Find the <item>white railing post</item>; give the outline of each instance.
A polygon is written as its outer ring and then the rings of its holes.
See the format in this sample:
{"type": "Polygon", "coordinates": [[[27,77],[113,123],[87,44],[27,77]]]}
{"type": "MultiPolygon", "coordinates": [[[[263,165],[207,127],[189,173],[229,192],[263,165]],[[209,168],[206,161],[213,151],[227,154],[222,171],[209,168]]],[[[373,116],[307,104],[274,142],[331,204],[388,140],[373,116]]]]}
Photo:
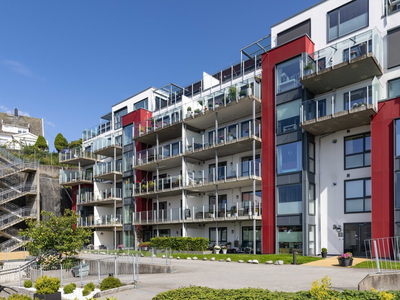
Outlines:
{"type": "Polygon", "coordinates": [[[378,249],[377,248],[376,241],[374,238],[373,243],[374,247],[375,257],[377,268],[378,274],[381,273],[380,269],[378,249]]]}

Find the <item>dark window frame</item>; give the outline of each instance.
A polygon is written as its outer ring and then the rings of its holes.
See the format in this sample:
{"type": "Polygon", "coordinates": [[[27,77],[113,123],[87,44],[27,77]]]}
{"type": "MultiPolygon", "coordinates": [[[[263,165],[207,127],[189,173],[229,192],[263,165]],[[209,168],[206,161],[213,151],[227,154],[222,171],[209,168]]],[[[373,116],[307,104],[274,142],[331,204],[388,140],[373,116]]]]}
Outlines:
{"type": "Polygon", "coordinates": [[[387,88],[388,92],[387,97],[390,98],[395,98],[400,97],[400,93],[399,95],[392,95],[392,97],[389,93],[389,84],[390,84],[395,81],[398,81],[400,86],[400,77],[398,77],[387,81],[387,88]]]}
{"type": "Polygon", "coordinates": [[[371,195],[369,196],[366,195],[366,181],[371,181],[371,188],[372,190],[372,184],[371,177],[367,177],[363,178],[359,178],[355,179],[347,180],[344,181],[344,214],[364,213],[371,213],[372,211],[372,206],[370,211],[365,210],[365,203],[366,199],[371,199],[371,207],[372,205],[372,191],[371,191],[371,195]],[[351,182],[354,181],[363,181],[363,196],[361,197],[350,198],[346,198],[346,189],[347,191],[346,184],[347,182],[351,182]],[[347,212],[347,201],[357,200],[355,199],[362,199],[363,201],[363,209],[364,210],[360,211],[347,212]]]}
{"type": "MultiPolygon", "coordinates": [[[[218,237],[219,243],[227,242],[228,238],[228,236],[227,227],[218,227],[218,237]],[[226,233],[226,239],[222,239],[222,231],[225,231],[226,233]]],[[[210,227],[209,230],[209,241],[212,245],[212,243],[216,243],[216,241],[211,240],[211,233],[212,231],[216,231],[216,227],[210,227]]]]}
{"type": "Polygon", "coordinates": [[[308,153],[308,171],[313,174],[315,174],[315,143],[313,142],[309,142],[308,153]],[[313,146],[313,157],[310,156],[310,144],[314,145],[313,146]],[[313,161],[314,164],[312,165],[314,166],[313,170],[311,170],[310,165],[310,161],[313,161]]]}
{"type": "Polygon", "coordinates": [[[344,137],[344,170],[348,170],[360,168],[371,167],[371,164],[367,165],[365,163],[365,156],[367,153],[371,154],[371,149],[369,150],[365,150],[365,144],[366,146],[365,139],[365,138],[369,136],[371,139],[371,132],[365,132],[367,133],[362,133],[344,137]],[[346,140],[357,136],[361,136],[362,134],[363,138],[363,151],[361,152],[350,154],[346,154],[346,140]],[[361,155],[359,154],[363,154],[363,164],[364,165],[355,167],[347,168],[346,165],[346,158],[352,156],[361,155]]]}

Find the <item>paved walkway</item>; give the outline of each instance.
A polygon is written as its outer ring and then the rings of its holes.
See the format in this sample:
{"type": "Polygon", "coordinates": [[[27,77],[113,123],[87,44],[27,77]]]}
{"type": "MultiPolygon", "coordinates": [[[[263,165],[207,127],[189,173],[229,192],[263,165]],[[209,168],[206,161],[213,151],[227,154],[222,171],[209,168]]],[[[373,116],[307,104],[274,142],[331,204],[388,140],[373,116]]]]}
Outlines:
{"type": "MultiPolygon", "coordinates": [[[[339,267],[337,256],[333,256],[335,257],[329,257],[325,259],[320,260],[304,264],[302,265],[307,266],[315,266],[334,267],[339,267]]],[[[354,257],[353,260],[353,265],[355,265],[367,260],[368,259],[354,257]]]]}

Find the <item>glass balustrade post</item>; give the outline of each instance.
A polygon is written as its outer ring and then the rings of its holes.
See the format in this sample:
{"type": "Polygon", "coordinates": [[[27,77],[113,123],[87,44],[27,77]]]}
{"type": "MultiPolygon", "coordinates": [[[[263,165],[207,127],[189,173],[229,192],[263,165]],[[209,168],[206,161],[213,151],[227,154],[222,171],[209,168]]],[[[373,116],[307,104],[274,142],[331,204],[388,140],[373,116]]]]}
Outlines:
{"type": "Polygon", "coordinates": [[[239,165],[237,162],[236,167],[236,180],[238,180],[239,176],[239,165]]]}
{"type": "Polygon", "coordinates": [[[213,217],[215,220],[215,217],[218,212],[216,210],[216,206],[214,203],[213,207],[213,211],[214,215],[213,213],[214,217],[213,217]]]}
{"type": "Polygon", "coordinates": [[[249,212],[248,210],[250,216],[252,213],[252,203],[253,202],[249,201],[249,212]]]}
{"type": "Polygon", "coordinates": [[[226,182],[227,176],[227,166],[222,167],[224,168],[224,182],[226,182]]]}
{"type": "Polygon", "coordinates": [[[224,218],[226,221],[227,210],[227,206],[225,202],[224,207],[224,218]]]}
{"type": "Polygon", "coordinates": [[[194,216],[195,218],[194,214],[194,210],[195,211],[194,207],[192,207],[192,221],[194,221],[194,216]]]}
{"type": "Polygon", "coordinates": [[[202,171],[202,183],[204,186],[205,181],[204,180],[204,168],[202,171]]]}
{"type": "Polygon", "coordinates": [[[203,204],[202,209],[202,218],[204,222],[205,216],[205,208],[203,204]]]}
{"type": "Polygon", "coordinates": [[[319,118],[318,103],[318,99],[315,103],[316,118],[317,122],[319,118]]]}
{"type": "Polygon", "coordinates": [[[170,208],[170,222],[172,222],[172,208],[170,208]]]}

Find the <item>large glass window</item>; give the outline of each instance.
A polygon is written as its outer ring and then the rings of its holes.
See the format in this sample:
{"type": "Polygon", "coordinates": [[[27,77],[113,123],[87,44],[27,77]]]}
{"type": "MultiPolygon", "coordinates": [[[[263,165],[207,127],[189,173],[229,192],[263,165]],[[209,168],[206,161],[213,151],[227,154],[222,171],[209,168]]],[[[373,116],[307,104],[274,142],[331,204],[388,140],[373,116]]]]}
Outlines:
{"type": "Polygon", "coordinates": [[[127,113],[127,108],[124,108],[114,113],[114,130],[118,129],[122,127],[122,116],[126,115],[127,113]]]}
{"type": "Polygon", "coordinates": [[[302,249],[302,227],[300,226],[279,226],[278,229],[278,237],[279,253],[282,254],[288,254],[295,250],[300,254],[302,254],[303,250],[302,249]]]}
{"type": "Polygon", "coordinates": [[[358,107],[365,106],[372,103],[372,86],[368,86],[363,88],[352,91],[344,94],[344,109],[347,110],[349,109],[349,104],[351,109],[357,108],[358,107]]]}
{"type": "Polygon", "coordinates": [[[395,153],[395,157],[400,156],[400,119],[396,120],[395,121],[395,142],[396,146],[395,153]]]}
{"type": "Polygon", "coordinates": [[[345,213],[366,212],[371,212],[371,179],[361,179],[355,180],[345,181],[345,213]]]}
{"type": "Polygon", "coordinates": [[[309,157],[308,162],[308,166],[309,172],[314,173],[315,173],[315,144],[311,142],[309,142],[309,149],[308,153],[309,157]]]}
{"type": "Polygon", "coordinates": [[[328,13],[328,42],[333,40],[355,31],[368,25],[368,0],[355,0],[339,8],[328,13]]]}
{"type": "Polygon", "coordinates": [[[395,185],[396,183],[395,190],[395,204],[396,208],[400,208],[400,172],[396,172],[395,175],[395,185]]]}
{"type": "Polygon", "coordinates": [[[362,134],[345,138],[345,169],[349,169],[370,166],[371,164],[371,133],[362,134]]]}
{"type": "Polygon", "coordinates": [[[277,146],[278,157],[277,158],[277,173],[280,174],[301,171],[302,169],[302,143],[300,140],[299,142],[291,143],[277,146]]]}
{"type": "Polygon", "coordinates": [[[132,170],[133,166],[133,151],[128,151],[130,152],[125,152],[123,158],[123,169],[124,173],[126,171],[132,170]]]}
{"type": "Polygon", "coordinates": [[[300,109],[301,103],[301,99],[283,104],[277,106],[277,134],[291,131],[299,129],[300,109]]]}
{"type": "Polygon", "coordinates": [[[132,136],[133,138],[133,126],[132,124],[125,127],[124,126],[123,133],[123,145],[127,145],[133,143],[132,136]]]}
{"type": "MultiPolygon", "coordinates": [[[[218,228],[218,239],[219,243],[223,242],[227,242],[227,228],[225,227],[220,227],[222,228],[218,228]]],[[[215,244],[216,242],[216,228],[209,228],[209,242],[215,244]]]]}
{"type": "Polygon", "coordinates": [[[123,180],[123,196],[124,198],[128,197],[132,197],[133,193],[133,179],[131,178],[127,178],[123,180]]]}
{"type": "Polygon", "coordinates": [[[276,81],[277,85],[276,90],[277,94],[293,89],[300,86],[299,78],[300,74],[300,57],[295,58],[280,64],[275,68],[277,69],[276,76],[277,76],[276,81]]]}
{"type": "Polygon", "coordinates": [[[282,215],[289,214],[297,214],[302,212],[302,184],[296,184],[292,185],[279,186],[278,189],[277,197],[278,195],[278,214],[282,215]]]}
{"type": "MultiPolygon", "coordinates": [[[[242,227],[242,245],[246,245],[246,247],[253,248],[253,239],[254,241],[253,227],[251,226],[246,226],[242,227]]],[[[256,253],[261,253],[261,239],[262,235],[261,226],[256,226],[256,253]]]]}
{"type": "Polygon", "coordinates": [[[389,98],[393,98],[399,96],[400,96],[400,78],[398,78],[393,80],[392,80],[388,82],[388,96],[389,98]]]}
{"type": "Polygon", "coordinates": [[[315,215],[315,184],[313,184],[309,183],[308,199],[309,201],[309,214],[311,215],[315,215]]]}
{"type": "Polygon", "coordinates": [[[256,155],[256,172],[254,175],[253,168],[253,157],[251,156],[242,158],[241,177],[242,175],[242,177],[251,175],[260,176],[260,154],[256,155]]]}
{"type": "Polygon", "coordinates": [[[309,225],[309,255],[315,255],[316,253],[316,249],[315,251],[316,246],[315,242],[316,238],[316,234],[315,225],[309,225]]]}
{"type": "Polygon", "coordinates": [[[248,209],[250,206],[250,201],[251,203],[252,210],[253,212],[253,207],[256,206],[256,211],[257,213],[260,207],[261,209],[262,197],[262,192],[260,191],[256,191],[256,196],[254,200],[253,193],[254,192],[243,192],[242,195],[243,208],[248,209]]]}
{"type": "MultiPolygon", "coordinates": [[[[210,211],[212,210],[213,212],[214,208],[214,204],[218,213],[218,217],[222,216],[222,212],[223,214],[225,211],[225,205],[227,205],[227,199],[227,195],[218,195],[218,209],[216,206],[216,197],[214,196],[209,196],[209,205],[210,211]]],[[[231,209],[227,206],[226,209],[228,210],[231,209]]]]}
{"type": "Polygon", "coordinates": [[[251,127],[250,129],[252,122],[251,124],[250,120],[246,120],[248,121],[241,122],[241,137],[245,137],[249,136],[249,132],[251,131],[251,127]]]}
{"type": "Polygon", "coordinates": [[[124,224],[132,224],[132,216],[134,211],[134,207],[131,203],[130,205],[127,205],[123,206],[123,213],[124,211],[123,220],[124,224]]]}
{"type": "Polygon", "coordinates": [[[134,104],[134,110],[137,110],[141,108],[147,110],[148,110],[148,98],[146,98],[134,104]]]}

